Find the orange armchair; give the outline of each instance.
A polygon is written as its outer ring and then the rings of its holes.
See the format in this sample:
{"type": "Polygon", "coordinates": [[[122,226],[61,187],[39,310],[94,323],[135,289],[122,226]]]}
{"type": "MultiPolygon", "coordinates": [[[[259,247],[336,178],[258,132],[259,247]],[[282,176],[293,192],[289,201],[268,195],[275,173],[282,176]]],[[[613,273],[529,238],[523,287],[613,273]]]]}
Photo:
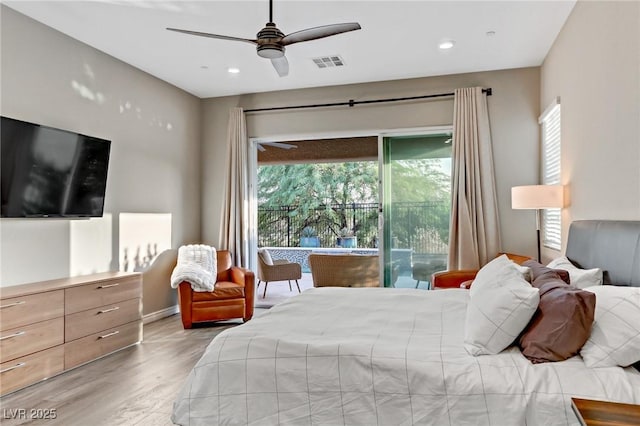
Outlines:
{"type": "MultiPolygon", "coordinates": [[[[450,271],[442,271],[432,274],[431,287],[433,289],[456,288],[464,288],[469,289],[472,281],[475,277],[478,271],[479,270],[454,270],[450,271]]],[[[531,257],[508,253],[499,253],[499,255],[506,254],[510,259],[519,264],[531,259],[531,257]]]]}
{"type": "Polygon", "coordinates": [[[233,266],[230,252],[226,250],[220,250],[216,252],[217,258],[217,278],[213,292],[196,292],[192,290],[190,283],[186,282],[179,283],[178,291],[182,322],[185,329],[191,328],[193,323],[207,322],[239,318],[246,322],[252,318],[254,307],[255,276],[253,272],[247,269],[233,266]]]}

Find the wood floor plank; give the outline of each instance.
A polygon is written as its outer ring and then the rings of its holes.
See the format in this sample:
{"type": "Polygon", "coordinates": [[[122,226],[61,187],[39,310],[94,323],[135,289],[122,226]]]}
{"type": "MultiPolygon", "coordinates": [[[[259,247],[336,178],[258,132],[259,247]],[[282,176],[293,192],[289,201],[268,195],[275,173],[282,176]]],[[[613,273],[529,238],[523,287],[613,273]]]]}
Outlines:
{"type": "MultiPolygon", "coordinates": [[[[24,425],[56,425],[163,426],[171,425],[170,416],[173,402],[187,376],[210,342],[217,334],[231,327],[241,324],[241,320],[214,324],[189,330],[183,330],[179,315],[175,315],[144,326],[144,339],[142,343],[77,368],[42,382],[0,398],[0,422],[3,426],[24,425]],[[40,420],[29,418],[30,409],[55,409],[56,420],[40,420]],[[10,418],[16,409],[26,409],[27,418],[10,418]]],[[[257,309],[254,315],[258,316],[267,310],[257,309]]]]}

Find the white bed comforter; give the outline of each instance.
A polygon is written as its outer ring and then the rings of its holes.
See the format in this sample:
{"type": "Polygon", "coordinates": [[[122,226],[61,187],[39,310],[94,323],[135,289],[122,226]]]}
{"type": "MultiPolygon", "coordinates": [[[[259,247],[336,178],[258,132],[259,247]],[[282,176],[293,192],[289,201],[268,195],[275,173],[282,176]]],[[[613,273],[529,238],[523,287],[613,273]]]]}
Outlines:
{"type": "Polygon", "coordinates": [[[244,325],[223,332],[214,339],[190,374],[174,405],[172,420],[181,425],[249,424],[326,425],[579,425],[570,405],[570,397],[601,399],[640,404],[640,373],[631,368],[587,368],[579,356],[563,362],[532,365],[515,347],[496,355],[476,357],[468,355],[463,348],[464,323],[468,294],[466,290],[427,291],[403,289],[355,288],[326,288],[309,289],[244,325]]]}

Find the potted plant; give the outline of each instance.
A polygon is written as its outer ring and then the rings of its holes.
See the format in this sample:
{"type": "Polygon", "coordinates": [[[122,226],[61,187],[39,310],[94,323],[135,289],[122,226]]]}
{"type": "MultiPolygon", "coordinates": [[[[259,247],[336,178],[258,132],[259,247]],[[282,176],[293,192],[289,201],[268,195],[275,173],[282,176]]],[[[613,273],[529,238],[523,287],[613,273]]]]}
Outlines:
{"type": "Polygon", "coordinates": [[[301,233],[300,243],[300,247],[320,247],[320,239],[317,235],[316,230],[310,226],[306,226],[301,233]]]}
{"type": "Polygon", "coordinates": [[[357,238],[354,234],[353,231],[349,230],[345,227],[340,230],[339,235],[337,239],[337,246],[344,248],[357,248],[357,238]]]}

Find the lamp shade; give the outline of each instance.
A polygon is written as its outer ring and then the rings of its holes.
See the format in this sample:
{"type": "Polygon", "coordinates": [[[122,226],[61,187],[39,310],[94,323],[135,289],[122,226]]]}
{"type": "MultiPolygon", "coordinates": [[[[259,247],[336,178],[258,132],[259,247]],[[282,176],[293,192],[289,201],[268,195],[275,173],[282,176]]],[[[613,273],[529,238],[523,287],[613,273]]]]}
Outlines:
{"type": "Polygon", "coordinates": [[[558,208],[564,207],[564,187],[561,185],[530,185],[522,186],[512,187],[512,209],[535,209],[558,208]]]}

